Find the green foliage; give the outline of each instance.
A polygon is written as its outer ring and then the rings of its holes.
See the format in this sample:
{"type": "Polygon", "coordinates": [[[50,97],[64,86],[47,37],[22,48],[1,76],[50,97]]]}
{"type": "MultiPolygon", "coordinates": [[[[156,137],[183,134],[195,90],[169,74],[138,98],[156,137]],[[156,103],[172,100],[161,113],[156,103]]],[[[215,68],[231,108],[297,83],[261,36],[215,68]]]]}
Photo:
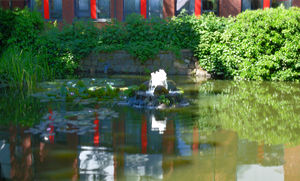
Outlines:
{"type": "Polygon", "coordinates": [[[84,80],[70,81],[62,83],[58,83],[56,86],[52,87],[52,91],[49,87],[49,85],[46,86],[49,91],[42,94],[46,96],[44,97],[38,94],[37,97],[40,97],[46,100],[64,100],[67,102],[72,102],[76,99],[77,102],[81,101],[86,102],[90,101],[85,99],[87,99],[94,98],[99,101],[106,100],[110,100],[119,99],[121,94],[120,88],[113,87],[111,84],[112,84],[116,85],[112,82],[118,83],[116,81],[108,82],[104,81],[100,79],[91,79],[93,80],[86,79],[82,79],[84,80]]]}
{"type": "Polygon", "coordinates": [[[143,62],[147,60],[155,57],[159,52],[161,50],[165,49],[164,47],[168,40],[164,36],[168,29],[168,25],[166,20],[158,18],[158,19],[154,18],[150,20],[149,19],[145,19],[140,15],[133,14],[126,18],[126,21],[123,23],[113,21],[106,26],[101,30],[101,40],[98,45],[96,49],[98,51],[104,51],[102,52],[113,51],[117,49],[111,47],[116,47],[120,50],[121,49],[125,50],[131,54],[134,57],[143,62]]]}
{"type": "Polygon", "coordinates": [[[149,42],[133,42],[129,44],[126,47],[127,52],[133,56],[134,57],[136,57],[143,63],[149,59],[153,59],[159,53],[160,49],[156,44],[149,42]]]}
{"type": "Polygon", "coordinates": [[[1,54],[3,50],[7,47],[8,44],[7,43],[8,40],[11,36],[11,34],[14,28],[14,22],[15,16],[12,11],[8,10],[4,10],[0,8],[0,54],[1,54]]]}
{"type": "Polygon", "coordinates": [[[97,44],[99,40],[98,36],[99,30],[90,22],[83,22],[79,21],[72,25],[65,25],[61,31],[55,27],[53,27],[43,33],[36,41],[36,46],[43,55],[45,60],[55,71],[56,76],[62,78],[69,76],[74,76],[76,71],[79,67],[79,63],[81,59],[89,54],[97,44]]]}
{"type": "Polygon", "coordinates": [[[229,18],[217,17],[213,14],[202,15],[197,27],[198,36],[200,37],[192,48],[194,51],[194,56],[198,58],[200,66],[211,73],[212,73],[217,77],[222,77],[227,76],[228,73],[226,68],[223,64],[222,59],[221,61],[220,56],[222,56],[224,47],[221,42],[222,35],[229,25],[233,24],[233,19],[229,18]]]}
{"type": "Polygon", "coordinates": [[[53,68],[49,67],[47,63],[43,61],[42,57],[36,56],[35,57],[31,51],[24,51],[20,50],[16,47],[10,47],[3,53],[0,59],[0,82],[2,82],[9,85],[10,87],[15,88],[24,89],[22,88],[30,89],[28,90],[35,88],[37,82],[45,80],[51,80],[54,76],[53,68]]]}
{"type": "MultiPolygon", "coordinates": [[[[210,58],[216,57],[208,61],[201,59],[201,55],[198,55],[201,64],[204,68],[213,73],[224,72],[226,77],[233,77],[239,79],[264,80],[295,80],[300,78],[300,58],[300,38],[299,34],[300,28],[300,13],[299,8],[291,8],[287,10],[282,7],[279,8],[263,10],[247,11],[240,14],[234,19],[234,22],[229,23],[221,37],[210,45],[210,58]],[[218,65],[217,69],[211,68],[210,64],[218,65]]],[[[201,42],[199,46],[203,46],[201,42]]]]}
{"type": "Polygon", "coordinates": [[[169,23],[170,29],[169,27],[169,31],[165,32],[166,34],[164,38],[170,39],[172,44],[177,46],[181,48],[189,48],[193,49],[198,43],[200,41],[201,35],[200,37],[201,22],[202,16],[200,19],[193,15],[192,16],[188,15],[184,10],[181,14],[176,17],[173,17],[169,23]]]}
{"type": "Polygon", "coordinates": [[[128,97],[132,97],[136,94],[134,93],[139,90],[139,86],[135,85],[131,85],[133,86],[129,86],[128,89],[124,90],[123,94],[128,97]]]}
{"type": "Polygon", "coordinates": [[[169,106],[171,102],[169,98],[168,99],[165,95],[161,95],[158,97],[158,101],[160,104],[164,104],[168,106],[168,104],[169,106]]]}
{"type": "Polygon", "coordinates": [[[182,47],[176,41],[175,34],[173,30],[175,26],[166,20],[160,18],[144,19],[141,15],[133,14],[127,17],[124,23],[113,21],[103,28],[100,32],[100,39],[99,43],[96,48],[96,51],[104,52],[118,50],[125,50],[143,63],[149,59],[153,59],[158,54],[160,50],[169,50],[173,52],[177,55],[179,51],[182,47]]]}
{"type": "Polygon", "coordinates": [[[56,78],[62,78],[70,76],[74,76],[79,67],[79,61],[90,53],[98,43],[99,39],[99,30],[90,22],[79,21],[71,25],[65,25],[61,30],[57,28],[55,22],[47,24],[47,29],[44,28],[44,24],[46,24],[41,16],[40,12],[33,11],[33,12],[26,8],[22,10],[8,11],[0,10],[0,29],[1,51],[7,48],[9,44],[13,44],[23,50],[27,50],[31,52],[33,57],[37,56],[45,61],[45,63],[55,71],[56,78]]]}
{"type": "Polygon", "coordinates": [[[147,86],[143,83],[142,85],[141,83],[138,90],[141,91],[147,91],[148,90],[148,86],[147,86]]]}
{"type": "Polygon", "coordinates": [[[97,97],[99,101],[100,100],[107,100],[115,98],[118,98],[119,96],[119,92],[120,90],[111,86],[112,85],[107,84],[105,87],[101,87],[94,90],[88,90],[88,97],[90,98],[97,97]]]}
{"type": "Polygon", "coordinates": [[[12,11],[0,10],[0,43],[1,51],[6,48],[8,44],[14,44],[20,48],[32,51],[33,56],[37,56],[44,60],[55,72],[56,77],[62,78],[71,76],[75,76],[80,67],[79,63],[81,59],[87,56],[92,52],[109,52],[117,50],[125,50],[143,63],[147,60],[155,58],[159,51],[168,50],[179,56],[179,50],[187,48],[193,50],[195,56],[199,61],[201,67],[216,76],[214,77],[259,80],[300,80],[300,38],[299,34],[300,28],[300,12],[298,8],[285,9],[281,8],[241,12],[236,18],[229,18],[217,17],[213,14],[205,14],[198,17],[188,15],[184,12],[178,16],[168,20],[157,18],[145,19],[140,15],[132,15],[126,18],[125,22],[113,21],[101,29],[97,29],[92,22],[75,21],[74,25],[66,25],[61,29],[49,24],[50,28],[44,31],[44,21],[38,12],[31,12],[27,9],[12,11]]]}
{"type": "Polygon", "coordinates": [[[143,62],[156,56],[160,50],[172,50],[176,53],[179,49],[187,48],[192,49],[199,61],[199,65],[216,77],[258,80],[296,80],[300,78],[300,38],[299,34],[300,28],[300,13],[299,8],[295,8],[285,9],[281,7],[280,8],[263,10],[247,11],[240,14],[235,18],[229,18],[217,17],[213,14],[207,14],[203,15],[199,18],[195,16],[190,16],[184,13],[168,21],[159,19],[145,19],[140,16],[129,16],[124,23],[119,23],[113,22],[101,31],[101,41],[100,46],[104,50],[114,50],[106,47],[117,45],[120,48],[129,52],[132,56],[136,57],[143,62]]]}
{"type": "Polygon", "coordinates": [[[39,36],[40,32],[44,30],[44,21],[40,13],[35,11],[31,11],[26,8],[21,10],[17,9],[13,11],[0,9],[0,39],[1,43],[0,45],[1,49],[5,49],[10,43],[23,49],[26,48],[31,48],[34,44],[37,37],[39,36]]]}

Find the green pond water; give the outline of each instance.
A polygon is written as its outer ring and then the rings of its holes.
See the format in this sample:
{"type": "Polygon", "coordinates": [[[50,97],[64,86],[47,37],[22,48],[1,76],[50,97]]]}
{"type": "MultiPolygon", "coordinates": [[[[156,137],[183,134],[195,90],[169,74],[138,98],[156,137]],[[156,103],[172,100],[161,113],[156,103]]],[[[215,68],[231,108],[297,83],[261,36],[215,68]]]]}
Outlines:
{"type": "MultiPolygon", "coordinates": [[[[208,80],[198,80],[188,77],[167,77],[176,82],[177,86],[183,90],[185,98],[189,100],[190,106],[186,107],[162,110],[144,110],[118,104],[118,100],[104,101],[100,102],[94,99],[77,99],[66,102],[64,98],[54,95],[59,93],[57,88],[66,81],[71,83],[76,80],[60,80],[55,82],[41,83],[39,92],[23,94],[1,89],[0,94],[0,180],[165,180],[244,181],[295,181],[300,179],[300,83],[230,81],[208,80]]],[[[134,84],[138,85],[151,78],[146,76],[112,76],[93,79],[83,79],[87,81],[102,82],[106,80],[116,86],[124,87],[134,84]]]]}

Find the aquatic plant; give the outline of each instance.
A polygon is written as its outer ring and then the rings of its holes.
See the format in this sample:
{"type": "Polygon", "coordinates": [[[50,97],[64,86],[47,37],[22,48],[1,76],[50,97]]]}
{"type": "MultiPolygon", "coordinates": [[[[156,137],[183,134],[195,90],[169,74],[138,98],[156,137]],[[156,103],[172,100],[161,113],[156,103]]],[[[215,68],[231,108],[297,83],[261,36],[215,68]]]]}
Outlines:
{"type": "Polygon", "coordinates": [[[1,82],[8,84],[10,88],[27,89],[31,90],[36,87],[37,82],[45,80],[51,80],[54,78],[53,69],[45,62],[38,56],[36,56],[30,51],[25,51],[21,50],[16,47],[10,47],[4,52],[0,58],[0,73],[1,71],[0,78],[1,82]]]}
{"type": "MultiPolygon", "coordinates": [[[[121,97],[128,96],[129,91],[133,91],[136,89],[125,87],[122,88],[123,82],[119,80],[110,79],[92,78],[83,78],[85,79],[73,80],[58,80],[54,82],[48,82],[40,83],[38,86],[41,92],[37,92],[30,95],[40,98],[43,102],[56,101],[76,102],[82,104],[87,104],[90,102],[105,101],[118,100],[123,98],[121,97]]],[[[137,87],[136,85],[131,87],[137,87]]]]}
{"type": "Polygon", "coordinates": [[[0,8],[0,54],[10,46],[8,45],[14,45],[21,49],[25,49],[30,50],[34,45],[41,32],[44,30],[44,25],[46,24],[40,12],[36,11],[33,11],[28,8],[21,9],[7,10],[0,8]]]}
{"type": "Polygon", "coordinates": [[[168,106],[168,104],[169,106],[171,102],[169,98],[164,95],[160,95],[158,98],[159,105],[160,104],[164,104],[168,106]]]}

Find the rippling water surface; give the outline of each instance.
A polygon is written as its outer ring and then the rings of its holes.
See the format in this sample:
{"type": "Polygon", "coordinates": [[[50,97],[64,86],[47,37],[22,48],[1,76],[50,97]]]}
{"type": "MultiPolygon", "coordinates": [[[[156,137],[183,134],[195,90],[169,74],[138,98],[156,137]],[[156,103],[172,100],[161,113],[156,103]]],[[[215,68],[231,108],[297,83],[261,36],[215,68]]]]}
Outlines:
{"type": "MultiPolygon", "coordinates": [[[[212,80],[205,81],[197,80],[187,77],[170,77],[184,93],[189,100],[191,105],[183,108],[170,109],[162,111],[138,109],[126,106],[120,106],[115,102],[79,101],[67,102],[57,99],[45,99],[35,92],[27,94],[4,90],[0,90],[0,179],[26,180],[176,180],[263,181],[295,181],[300,179],[300,83],[254,82],[216,81],[212,80]]],[[[113,76],[108,79],[123,82],[124,86],[143,83],[150,77],[136,76],[113,76]]],[[[58,81],[46,85],[56,85],[58,81]]]]}

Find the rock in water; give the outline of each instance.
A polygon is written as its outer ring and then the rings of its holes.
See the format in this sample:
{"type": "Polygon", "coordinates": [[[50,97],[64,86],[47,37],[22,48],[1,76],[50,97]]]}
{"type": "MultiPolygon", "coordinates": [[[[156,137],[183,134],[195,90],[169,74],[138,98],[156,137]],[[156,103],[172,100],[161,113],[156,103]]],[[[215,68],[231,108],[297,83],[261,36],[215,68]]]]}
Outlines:
{"type": "Polygon", "coordinates": [[[163,86],[160,85],[158,86],[154,89],[154,95],[156,96],[165,95],[169,94],[169,91],[163,86]]]}

